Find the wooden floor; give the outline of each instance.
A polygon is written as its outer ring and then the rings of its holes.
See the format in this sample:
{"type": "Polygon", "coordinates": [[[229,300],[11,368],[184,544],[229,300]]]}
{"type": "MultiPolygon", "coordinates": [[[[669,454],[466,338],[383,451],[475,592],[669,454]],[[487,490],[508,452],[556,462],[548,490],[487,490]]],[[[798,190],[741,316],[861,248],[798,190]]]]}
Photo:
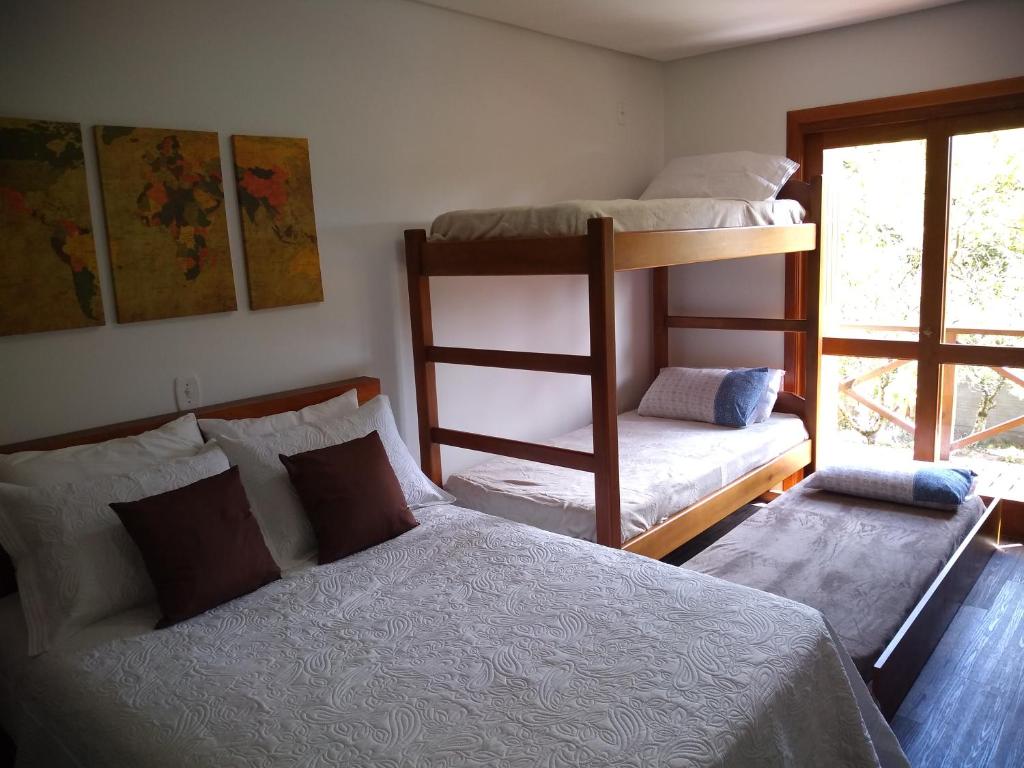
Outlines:
{"type": "Polygon", "coordinates": [[[914,768],[969,767],[1011,768],[1024,765],[1024,546],[996,552],[893,720],[893,728],[914,768]]]}

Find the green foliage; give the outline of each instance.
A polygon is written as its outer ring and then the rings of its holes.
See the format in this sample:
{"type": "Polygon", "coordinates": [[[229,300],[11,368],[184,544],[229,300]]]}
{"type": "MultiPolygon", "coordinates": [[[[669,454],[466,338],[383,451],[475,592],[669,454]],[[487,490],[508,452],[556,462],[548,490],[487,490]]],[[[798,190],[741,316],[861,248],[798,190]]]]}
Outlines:
{"type": "MultiPolygon", "coordinates": [[[[907,141],[826,151],[825,171],[837,209],[829,324],[834,326],[856,324],[917,326],[919,313],[924,187],[924,141],[907,141]]],[[[1024,329],[1024,129],[953,137],[952,154],[946,310],[947,325],[972,328],[1024,329]]],[[[1024,401],[1024,391],[988,367],[958,367],[957,381],[980,397],[972,422],[956,426],[958,436],[984,429],[995,406],[1010,394],[1024,401]]],[[[911,437],[883,417],[849,397],[839,397],[838,429],[858,433],[867,444],[908,445],[911,437]]],[[[912,422],[916,380],[909,365],[857,385],[857,392],[912,422]]],[[[1021,345],[1021,337],[976,334],[959,336],[956,341],[968,344],[1021,345]]],[[[858,375],[886,362],[845,359],[838,364],[842,380],[858,375]]],[[[905,334],[870,332],[871,337],[907,338],[905,334]]]]}

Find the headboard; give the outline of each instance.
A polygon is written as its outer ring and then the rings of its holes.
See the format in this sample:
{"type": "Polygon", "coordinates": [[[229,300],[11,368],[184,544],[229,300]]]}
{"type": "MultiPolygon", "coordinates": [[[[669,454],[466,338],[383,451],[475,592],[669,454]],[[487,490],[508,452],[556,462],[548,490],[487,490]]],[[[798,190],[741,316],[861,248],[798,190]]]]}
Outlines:
{"type": "MultiPolygon", "coordinates": [[[[259,417],[303,408],[338,396],[353,389],[357,391],[359,403],[362,404],[380,394],[380,380],[372,377],[358,377],[309,387],[291,390],[203,407],[192,411],[199,418],[233,419],[259,417]]],[[[158,427],[189,411],[182,411],[21,442],[0,447],[0,453],[12,453],[25,450],[49,450],[136,435],[158,427]]],[[[0,598],[16,591],[15,571],[7,553],[0,547],[0,598]]]]}
{"type": "MultiPolygon", "coordinates": [[[[248,398],[199,408],[192,411],[199,418],[235,419],[259,417],[303,408],[338,396],[353,389],[357,390],[359,403],[362,404],[380,394],[380,380],[372,377],[358,377],[324,384],[248,398]]],[[[0,447],[0,453],[10,453],[26,450],[49,450],[136,435],[158,427],[188,412],[182,411],[31,440],[0,447]]]]}

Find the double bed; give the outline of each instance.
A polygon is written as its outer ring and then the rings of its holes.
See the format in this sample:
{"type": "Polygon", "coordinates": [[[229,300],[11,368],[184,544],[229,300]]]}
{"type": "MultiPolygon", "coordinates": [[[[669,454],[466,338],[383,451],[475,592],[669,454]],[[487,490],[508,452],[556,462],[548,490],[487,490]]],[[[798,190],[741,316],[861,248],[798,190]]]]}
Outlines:
{"type": "MultiPolygon", "coordinates": [[[[107,619],[79,634],[73,644],[29,658],[18,626],[17,594],[0,601],[5,622],[0,633],[0,717],[18,744],[17,766],[244,766],[711,765],[904,766],[905,759],[850,660],[821,613],[794,602],[644,558],[448,505],[416,510],[419,526],[385,543],[326,565],[297,568],[280,580],[167,629],[152,631],[156,613],[150,605],[107,619]]],[[[235,415],[260,416],[318,401],[316,388],[253,400],[235,415]]],[[[322,390],[330,397],[347,386],[343,381],[322,390]]],[[[144,429],[120,425],[111,435],[144,429]]]]}

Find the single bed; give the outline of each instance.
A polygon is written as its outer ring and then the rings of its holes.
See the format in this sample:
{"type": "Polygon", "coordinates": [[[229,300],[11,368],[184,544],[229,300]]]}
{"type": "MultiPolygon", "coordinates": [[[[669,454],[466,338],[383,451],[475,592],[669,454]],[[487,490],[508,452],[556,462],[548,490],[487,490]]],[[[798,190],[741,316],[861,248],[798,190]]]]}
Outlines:
{"type": "Polygon", "coordinates": [[[450,506],[418,512],[422,525],[397,539],[329,565],[311,568],[175,627],[99,644],[87,650],[52,652],[14,667],[20,766],[145,766],[149,768],[338,765],[352,766],[652,765],[684,757],[689,766],[906,765],[902,753],[821,614],[799,604],[653,561],[450,506]]]}
{"type": "MultiPolygon", "coordinates": [[[[622,542],[626,543],[684,509],[805,442],[809,436],[800,417],[776,412],[763,422],[740,430],[706,423],[639,416],[635,411],[620,415],[618,421],[622,542]]],[[[462,506],[589,541],[596,541],[596,516],[594,486],[591,475],[578,470],[499,456],[449,477],[446,486],[462,506]]],[[[594,440],[591,426],[546,442],[550,445],[581,451],[590,450],[594,440]]]]}
{"type": "MultiPolygon", "coordinates": [[[[895,665],[903,677],[914,663],[923,664],[979,571],[977,561],[972,566],[965,555],[960,566],[973,571],[973,577],[960,577],[959,598],[950,594],[938,595],[929,606],[931,594],[943,586],[939,577],[958,564],[958,556],[974,543],[983,548],[981,528],[986,527],[988,511],[980,496],[970,496],[954,513],[834,493],[809,487],[810,478],[779,497],[682,565],[686,568],[784,597],[820,610],[833,627],[865,681],[875,682],[902,633],[912,625],[908,618],[925,609],[933,611],[944,603],[947,618],[929,631],[927,640],[919,642],[913,662],[901,658],[895,665]]],[[[890,718],[919,670],[898,681],[906,690],[884,692],[883,710],[890,718]]],[[[901,654],[916,643],[906,643],[901,654]]]]}
{"type": "Polygon", "coordinates": [[[468,241],[492,238],[515,237],[545,237],[586,234],[589,218],[613,218],[615,232],[634,232],[764,226],[793,225],[802,223],[807,213],[799,201],[790,199],[756,201],[716,198],[678,198],[658,200],[575,200],[543,206],[526,206],[453,211],[437,216],[431,227],[429,239],[439,241],[468,241]]]}

